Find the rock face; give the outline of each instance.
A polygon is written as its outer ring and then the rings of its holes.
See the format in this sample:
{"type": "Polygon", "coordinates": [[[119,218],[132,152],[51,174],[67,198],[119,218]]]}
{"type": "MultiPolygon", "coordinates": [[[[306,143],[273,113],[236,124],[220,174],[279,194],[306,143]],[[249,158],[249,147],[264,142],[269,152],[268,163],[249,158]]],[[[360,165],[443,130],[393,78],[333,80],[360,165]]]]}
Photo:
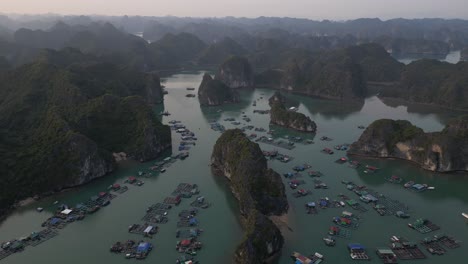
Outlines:
{"type": "Polygon", "coordinates": [[[129,157],[142,161],[154,159],[171,146],[171,135],[170,128],[159,121],[149,104],[161,101],[159,78],[155,75],[144,74],[130,69],[123,69],[115,65],[107,63],[86,62],[80,57],[80,53],[73,52],[73,56],[54,54],[52,62],[51,57],[43,56],[40,61],[22,66],[0,75],[0,171],[5,172],[0,175],[0,180],[6,184],[0,184],[0,215],[17,200],[30,196],[43,194],[86,183],[96,178],[101,177],[112,171],[116,165],[111,152],[126,152],[129,157]],[[72,57],[78,59],[76,64],[68,66],[68,59],[72,57]]]}
{"type": "Polygon", "coordinates": [[[363,98],[368,94],[367,85],[370,84],[394,82],[398,81],[400,77],[400,73],[404,65],[400,63],[390,56],[382,46],[375,44],[364,44],[345,48],[321,52],[313,54],[305,53],[292,53],[282,60],[286,62],[280,67],[271,68],[255,75],[255,86],[260,87],[274,88],[300,94],[341,101],[347,103],[364,102],[363,98]]]}
{"type": "Polygon", "coordinates": [[[436,105],[448,108],[468,111],[468,92],[465,88],[468,83],[468,62],[460,62],[456,64],[425,59],[416,61],[406,66],[402,72],[400,80],[396,85],[381,89],[379,97],[386,97],[400,99],[410,102],[436,105]]]}
{"type": "Polygon", "coordinates": [[[223,82],[231,88],[249,88],[253,87],[254,83],[254,76],[252,68],[249,62],[245,57],[237,56],[232,56],[225,61],[220,67],[215,77],[215,79],[219,80],[223,82]]]}
{"type": "Polygon", "coordinates": [[[315,122],[308,117],[301,113],[296,112],[287,110],[284,105],[285,99],[278,91],[269,99],[269,103],[271,107],[270,116],[270,123],[281,126],[304,132],[308,132],[315,133],[317,127],[315,122]]]}
{"type": "Polygon", "coordinates": [[[205,74],[201,83],[198,90],[198,97],[201,105],[212,106],[221,105],[225,103],[235,103],[239,102],[239,96],[237,92],[230,88],[221,81],[213,79],[209,74],[205,74]]]}
{"type": "Polygon", "coordinates": [[[212,170],[215,175],[224,176],[229,179],[232,192],[239,202],[241,214],[241,222],[246,234],[242,243],[238,246],[234,259],[235,263],[247,264],[264,263],[268,258],[272,257],[281,250],[284,240],[279,229],[267,216],[274,215],[282,215],[288,211],[288,204],[283,183],[279,174],[272,170],[267,168],[267,163],[258,144],[252,142],[238,129],[226,131],[217,141],[214,147],[212,155],[212,170]]]}
{"type": "Polygon", "coordinates": [[[386,158],[398,158],[408,160],[416,163],[426,170],[441,172],[464,171],[468,171],[468,118],[464,117],[452,121],[440,132],[426,133],[421,129],[404,120],[396,120],[383,119],[375,121],[364,131],[359,140],[351,145],[347,154],[386,158]]]}

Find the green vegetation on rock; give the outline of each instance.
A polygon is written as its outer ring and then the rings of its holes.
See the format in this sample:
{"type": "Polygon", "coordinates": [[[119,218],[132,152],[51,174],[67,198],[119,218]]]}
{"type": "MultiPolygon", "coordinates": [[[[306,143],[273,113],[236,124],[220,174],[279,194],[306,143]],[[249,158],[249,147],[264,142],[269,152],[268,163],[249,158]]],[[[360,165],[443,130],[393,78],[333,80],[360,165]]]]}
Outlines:
{"type": "Polygon", "coordinates": [[[228,87],[233,88],[249,88],[253,87],[253,83],[254,79],[253,74],[253,70],[249,62],[245,57],[237,56],[231,56],[225,61],[221,64],[215,77],[215,79],[219,80],[225,83],[228,87]]]}
{"type": "Polygon", "coordinates": [[[212,106],[221,105],[225,103],[235,103],[239,101],[239,94],[234,90],[229,87],[221,81],[212,78],[209,74],[205,74],[201,83],[198,90],[198,97],[201,105],[212,106]]]}
{"type": "Polygon", "coordinates": [[[231,56],[241,56],[247,54],[247,50],[234,40],[230,38],[225,38],[211,45],[203,51],[200,55],[198,59],[198,63],[202,65],[219,65],[231,56]]]}
{"type": "Polygon", "coordinates": [[[67,59],[60,59],[55,53],[52,60],[42,58],[39,62],[25,65],[0,75],[0,170],[5,172],[0,178],[4,184],[0,185],[0,216],[15,201],[29,196],[42,194],[85,183],[110,172],[115,166],[111,152],[125,152],[130,157],[140,160],[147,160],[155,158],[171,145],[170,128],[161,124],[148,104],[161,101],[159,79],[156,75],[140,73],[105,63],[94,62],[73,64],[68,67],[58,66],[67,59]]]}
{"type": "Polygon", "coordinates": [[[283,183],[279,174],[267,168],[267,162],[258,144],[252,142],[238,129],[225,131],[215,144],[212,155],[212,170],[215,175],[226,176],[230,181],[232,192],[239,202],[241,214],[241,222],[245,232],[244,241],[238,246],[234,259],[236,263],[248,264],[263,263],[281,250],[284,240],[279,230],[267,216],[272,215],[281,215],[287,212],[288,204],[283,183]]]}
{"type": "Polygon", "coordinates": [[[468,146],[468,117],[462,117],[453,120],[447,124],[443,131],[439,132],[427,133],[405,120],[396,120],[383,119],[375,121],[367,127],[357,142],[353,143],[350,147],[348,154],[353,154],[365,156],[389,158],[398,158],[408,160],[417,163],[423,168],[428,170],[441,172],[462,171],[468,171],[468,151],[466,150],[468,146]]]}
{"type": "Polygon", "coordinates": [[[277,125],[305,132],[315,132],[317,127],[315,123],[310,118],[305,115],[301,113],[287,110],[285,106],[285,98],[279,92],[275,92],[275,94],[269,99],[269,103],[271,107],[270,116],[270,122],[277,125]]]}
{"type": "Polygon", "coordinates": [[[468,93],[466,89],[468,86],[468,62],[461,62],[454,64],[432,60],[420,60],[407,65],[404,69],[399,84],[394,87],[382,89],[381,94],[382,97],[391,97],[405,100],[405,101],[428,104],[432,104],[453,109],[468,110],[468,93]]]}

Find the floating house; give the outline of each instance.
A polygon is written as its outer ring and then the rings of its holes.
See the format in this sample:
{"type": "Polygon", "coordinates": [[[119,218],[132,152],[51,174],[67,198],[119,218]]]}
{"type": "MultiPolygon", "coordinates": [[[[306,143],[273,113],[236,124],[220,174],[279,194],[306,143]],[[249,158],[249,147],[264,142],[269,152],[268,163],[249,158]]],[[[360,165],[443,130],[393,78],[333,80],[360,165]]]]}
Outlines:
{"type": "Polygon", "coordinates": [[[360,244],[356,244],[348,244],[348,249],[350,252],[350,257],[354,260],[369,260],[370,258],[366,253],[365,247],[360,244]]]}

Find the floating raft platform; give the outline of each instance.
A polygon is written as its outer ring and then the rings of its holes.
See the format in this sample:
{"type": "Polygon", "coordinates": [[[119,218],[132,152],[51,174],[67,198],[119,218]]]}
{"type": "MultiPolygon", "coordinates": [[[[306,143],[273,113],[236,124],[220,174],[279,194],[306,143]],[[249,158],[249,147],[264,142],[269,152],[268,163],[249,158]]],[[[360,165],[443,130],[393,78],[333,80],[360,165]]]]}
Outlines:
{"type": "Polygon", "coordinates": [[[398,258],[402,260],[407,260],[424,259],[426,258],[425,254],[418,248],[416,244],[414,244],[406,242],[403,242],[399,243],[394,243],[390,246],[392,250],[398,258]]]}
{"type": "Polygon", "coordinates": [[[147,223],[143,224],[134,224],[129,227],[128,232],[134,234],[146,236],[150,236],[154,235],[158,232],[158,228],[159,227],[150,225],[147,223]]]}
{"type": "Polygon", "coordinates": [[[191,204],[190,202],[190,206],[204,209],[209,208],[211,205],[211,203],[207,202],[207,200],[202,196],[198,196],[191,204]]]}
{"type": "Polygon", "coordinates": [[[351,238],[351,236],[352,232],[350,230],[341,228],[337,226],[331,226],[329,229],[329,230],[328,234],[334,237],[343,238],[347,239],[351,238]]]}
{"type": "Polygon", "coordinates": [[[426,219],[418,219],[412,224],[408,224],[409,227],[414,229],[423,234],[438,230],[441,228],[437,225],[426,219]]]}
{"type": "Polygon", "coordinates": [[[48,228],[38,232],[34,232],[27,237],[19,240],[15,240],[9,241],[11,243],[9,247],[5,249],[0,248],[0,260],[1,260],[13,254],[22,252],[26,247],[30,246],[34,247],[58,235],[58,232],[52,229],[48,228]]]}
{"type": "Polygon", "coordinates": [[[164,224],[168,223],[169,220],[167,216],[164,216],[164,212],[162,213],[160,213],[156,211],[149,211],[142,219],[143,221],[152,222],[150,223],[164,224]]]}
{"type": "Polygon", "coordinates": [[[437,240],[429,238],[425,238],[421,243],[426,249],[427,251],[433,255],[442,255],[446,253],[446,250],[439,244],[437,240]]]}
{"type": "Polygon", "coordinates": [[[444,235],[437,235],[433,237],[438,240],[442,245],[450,249],[454,249],[460,247],[460,246],[459,242],[452,237],[451,237],[444,235]]]}
{"type": "Polygon", "coordinates": [[[164,203],[174,205],[179,205],[181,201],[181,197],[180,196],[176,196],[174,197],[167,197],[164,199],[164,203]]]}
{"type": "Polygon", "coordinates": [[[110,249],[111,252],[114,253],[118,254],[122,253],[126,254],[125,258],[131,258],[142,259],[146,258],[149,253],[151,252],[152,248],[152,247],[151,243],[143,241],[137,242],[133,240],[128,240],[128,241],[121,243],[123,242],[117,242],[112,245],[110,249]]]}
{"type": "Polygon", "coordinates": [[[188,210],[183,210],[179,213],[179,217],[184,217],[184,218],[188,217],[192,217],[196,215],[198,213],[198,209],[196,208],[192,208],[188,210]]]}
{"type": "Polygon", "coordinates": [[[121,194],[122,194],[129,190],[128,186],[124,185],[122,186],[118,189],[113,189],[112,191],[116,193],[121,194]]]}
{"type": "Polygon", "coordinates": [[[186,218],[181,217],[177,223],[177,227],[179,228],[184,227],[193,227],[198,226],[198,221],[197,219],[192,217],[186,218]]]}
{"type": "Polygon", "coordinates": [[[398,262],[398,260],[396,255],[391,249],[385,248],[381,248],[383,249],[378,249],[377,248],[376,253],[381,260],[386,264],[397,264],[398,262]]]}
{"type": "Polygon", "coordinates": [[[191,229],[177,230],[176,233],[176,238],[194,238],[199,236],[202,234],[203,230],[197,228],[193,228],[191,229]]]}
{"type": "Polygon", "coordinates": [[[291,150],[295,148],[295,146],[288,143],[284,141],[278,140],[280,141],[270,141],[266,138],[264,137],[256,140],[256,142],[260,142],[266,144],[272,145],[273,146],[282,148],[286,149],[291,150]]]}
{"type": "Polygon", "coordinates": [[[50,229],[46,229],[42,230],[40,232],[31,234],[30,239],[24,242],[24,245],[27,246],[32,246],[34,247],[58,235],[58,233],[56,230],[50,229]]]}
{"type": "Polygon", "coordinates": [[[306,190],[303,189],[299,190],[293,193],[292,196],[296,198],[304,197],[312,194],[312,191],[310,190],[306,190]]]}

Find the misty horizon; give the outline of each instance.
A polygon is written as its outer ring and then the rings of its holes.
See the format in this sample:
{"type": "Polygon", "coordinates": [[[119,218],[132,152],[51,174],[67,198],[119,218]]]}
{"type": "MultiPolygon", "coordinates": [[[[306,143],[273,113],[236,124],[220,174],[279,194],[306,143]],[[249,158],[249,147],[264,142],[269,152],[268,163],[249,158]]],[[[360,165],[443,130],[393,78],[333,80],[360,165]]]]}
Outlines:
{"type": "Polygon", "coordinates": [[[466,1],[460,0],[437,1],[433,0],[415,0],[410,2],[399,0],[388,1],[380,0],[363,0],[349,1],[331,0],[327,1],[319,0],[294,0],[287,2],[275,0],[259,0],[254,2],[243,0],[232,2],[224,1],[204,0],[189,2],[177,0],[168,2],[164,1],[137,0],[133,1],[121,0],[113,1],[110,5],[109,1],[95,0],[70,1],[48,0],[40,1],[18,0],[13,2],[5,3],[0,10],[0,14],[11,16],[35,15],[74,16],[126,16],[165,17],[222,18],[228,17],[245,18],[271,17],[308,19],[313,20],[323,20],[342,21],[360,18],[378,18],[382,20],[387,20],[400,18],[411,19],[434,18],[457,19],[468,19],[468,10],[466,6],[466,1]]]}

